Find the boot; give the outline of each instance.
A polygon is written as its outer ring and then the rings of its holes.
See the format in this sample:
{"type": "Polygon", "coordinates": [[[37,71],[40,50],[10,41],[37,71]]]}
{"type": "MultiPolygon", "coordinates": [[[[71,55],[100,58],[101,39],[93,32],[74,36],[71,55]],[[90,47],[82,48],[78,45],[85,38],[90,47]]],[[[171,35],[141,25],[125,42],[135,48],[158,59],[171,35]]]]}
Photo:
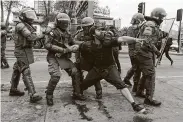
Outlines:
{"type": "Polygon", "coordinates": [[[10,88],[9,96],[22,96],[26,93],[20,91],[17,89],[19,82],[20,78],[20,74],[19,70],[18,70],[14,68],[13,71],[12,77],[10,83],[11,81],[11,90],[10,88]]]}
{"type": "Polygon", "coordinates": [[[171,65],[173,65],[173,60],[171,60],[171,65]]]}
{"type": "Polygon", "coordinates": [[[26,69],[22,72],[23,76],[23,80],[26,87],[28,91],[28,93],[30,97],[30,102],[33,103],[40,101],[42,98],[41,96],[36,94],[35,88],[32,80],[31,73],[29,68],[26,69]]]}
{"type": "Polygon", "coordinates": [[[46,93],[46,97],[47,103],[48,106],[52,106],[54,104],[53,101],[53,93],[56,87],[56,86],[60,79],[60,76],[51,76],[51,77],[48,84],[47,89],[45,93],[46,93]]]}
{"type": "Polygon", "coordinates": [[[9,96],[22,96],[26,93],[20,91],[16,88],[12,89],[14,88],[11,88],[9,94],[9,96]]]}
{"type": "Polygon", "coordinates": [[[48,106],[52,106],[54,104],[53,101],[53,95],[48,95],[47,93],[46,97],[47,103],[48,106]]]}
{"type": "Polygon", "coordinates": [[[145,108],[140,106],[140,104],[136,104],[134,101],[131,105],[132,105],[134,111],[138,112],[139,113],[143,113],[147,110],[145,108]]]}
{"type": "Polygon", "coordinates": [[[97,92],[96,90],[96,99],[102,99],[102,90],[98,90],[97,92]]]}
{"type": "Polygon", "coordinates": [[[35,103],[43,99],[42,98],[39,94],[38,96],[36,93],[32,95],[30,95],[30,101],[31,103],[35,103]]]}
{"type": "Polygon", "coordinates": [[[145,98],[144,103],[145,104],[153,106],[160,106],[161,104],[161,102],[156,100],[151,99],[153,100],[151,100],[147,98],[145,98]]]}
{"type": "Polygon", "coordinates": [[[73,93],[72,97],[74,100],[78,100],[85,101],[86,99],[86,98],[83,94],[79,94],[73,93]]]}

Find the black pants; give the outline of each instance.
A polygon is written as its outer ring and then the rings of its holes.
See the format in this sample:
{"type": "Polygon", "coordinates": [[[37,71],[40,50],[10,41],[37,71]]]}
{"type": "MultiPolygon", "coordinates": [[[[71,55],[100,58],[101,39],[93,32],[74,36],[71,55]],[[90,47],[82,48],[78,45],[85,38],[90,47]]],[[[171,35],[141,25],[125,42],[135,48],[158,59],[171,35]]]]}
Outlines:
{"type": "Polygon", "coordinates": [[[166,46],[160,59],[161,62],[162,58],[162,57],[165,52],[165,56],[170,60],[171,63],[173,61],[169,55],[169,52],[170,46],[166,46]]]}
{"type": "Polygon", "coordinates": [[[81,85],[81,87],[84,91],[85,90],[89,87],[95,84],[96,82],[101,80],[104,79],[108,82],[114,86],[118,89],[122,89],[127,87],[126,86],[124,82],[123,82],[117,69],[115,65],[114,67],[113,65],[105,69],[101,69],[95,68],[95,67],[91,69],[88,73],[86,77],[81,85]]]}

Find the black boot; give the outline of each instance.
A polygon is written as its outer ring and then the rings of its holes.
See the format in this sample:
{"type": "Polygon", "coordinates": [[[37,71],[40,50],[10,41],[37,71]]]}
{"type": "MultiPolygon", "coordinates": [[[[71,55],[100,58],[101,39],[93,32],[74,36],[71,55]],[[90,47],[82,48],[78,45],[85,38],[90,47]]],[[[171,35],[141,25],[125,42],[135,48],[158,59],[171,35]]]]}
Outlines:
{"type": "Polygon", "coordinates": [[[144,103],[145,104],[153,106],[160,106],[161,104],[161,102],[156,100],[151,100],[147,98],[145,98],[144,103]]]}
{"type": "Polygon", "coordinates": [[[9,94],[9,96],[22,96],[26,93],[20,91],[16,88],[12,89],[11,87],[9,94]]]}
{"type": "Polygon", "coordinates": [[[35,103],[43,99],[42,98],[40,95],[34,94],[30,96],[30,101],[31,103],[35,103]]]}
{"type": "Polygon", "coordinates": [[[102,90],[98,90],[97,92],[96,90],[96,99],[102,99],[102,90]]]}
{"type": "Polygon", "coordinates": [[[134,111],[141,113],[143,113],[147,110],[143,107],[139,105],[141,104],[136,104],[134,101],[131,105],[132,105],[134,111]]]}
{"type": "Polygon", "coordinates": [[[171,65],[173,65],[173,60],[171,60],[171,65]]]}
{"type": "Polygon", "coordinates": [[[53,101],[53,95],[46,95],[47,104],[48,106],[52,106],[54,104],[53,101]]]}
{"type": "Polygon", "coordinates": [[[86,98],[83,94],[79,94],[73,93],[72,97],[74,100],[78,100],[85,101],[86,99],[86,98]]]}

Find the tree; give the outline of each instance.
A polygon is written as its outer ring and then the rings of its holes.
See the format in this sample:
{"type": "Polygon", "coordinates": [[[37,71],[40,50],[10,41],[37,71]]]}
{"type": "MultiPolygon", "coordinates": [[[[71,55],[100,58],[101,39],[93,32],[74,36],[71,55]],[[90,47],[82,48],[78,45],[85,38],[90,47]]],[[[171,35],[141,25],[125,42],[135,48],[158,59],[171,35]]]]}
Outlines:
{"type": "Polygon", "coordinates": [[[4,11],[3,4],[2,0],[1,1],[1,22],[4,22],[4,11]]]}
{"type": "MultiPolygon", "coordinates": [[[[19,0],[15,1],[9,0],[11,1],[1,1],[1,5],[5,8],[1,8],[1,12],[3,16],[4,14],[4,9],[8,12],[7,17],[5,23],[6,21],[6,28],[8,26],[9,22],[10,13],[12,12],[12,8],[20,8],[25,5],[22,4],[21,5],[22,1],[17,1],[19,0]]],[[[4,21],[4,18],[3,19],[4,21]]]]}

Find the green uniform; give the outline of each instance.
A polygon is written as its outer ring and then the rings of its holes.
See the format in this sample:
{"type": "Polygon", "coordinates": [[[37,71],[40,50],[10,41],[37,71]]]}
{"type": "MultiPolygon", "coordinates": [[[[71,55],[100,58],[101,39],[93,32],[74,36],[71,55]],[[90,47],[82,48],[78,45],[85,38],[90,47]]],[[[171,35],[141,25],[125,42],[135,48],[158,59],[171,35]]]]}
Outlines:
{"type": "Polygon", "coordinates": [[[48,51],[47,57],[48,65],[48,70],[51,77],[49,83],[48,82],[47,92],[46,90],[47,95],[53,95],[54,90],[56,86],[60,79],[61,75],[60,69],[61,69],[65,70],[72,79],[73,90],[73,94],[80,94],[80,75],[77,71],[77,69],[72,61],[70,60],[71,56],[71,52],[65,52],[66,48],[74,44],[71,35],[68,31],[62,31],[62,30],[58,28],[54,28],[46,35],[45,46],[45,47],[48,51]],[[60,50],[61,48],[62,52],[58,51],[59,48],[60,50]]]}
{"type": "Polygon", "coordinates": [[[26,87],[29,93],[33,95],[34,94],[36,93],[34,85],[31,77],[31,73],[29,65],[33,63],[34,63],[34,59],[32,47],[34,42],[35,41],[39,39],[36,35],[35,33],[34,35],[35,30],[32,26],[26,23],[21,22],[17,24],[15,28],[15,38],[14,36],[15,47],[14,54],[17,60],[14,64],[13,68],[13,72],[11,80],[12,85],[12,89],[17,87],[19,83],[20,75],[21,73],[23,76],[23,80],[26,87]]]}

